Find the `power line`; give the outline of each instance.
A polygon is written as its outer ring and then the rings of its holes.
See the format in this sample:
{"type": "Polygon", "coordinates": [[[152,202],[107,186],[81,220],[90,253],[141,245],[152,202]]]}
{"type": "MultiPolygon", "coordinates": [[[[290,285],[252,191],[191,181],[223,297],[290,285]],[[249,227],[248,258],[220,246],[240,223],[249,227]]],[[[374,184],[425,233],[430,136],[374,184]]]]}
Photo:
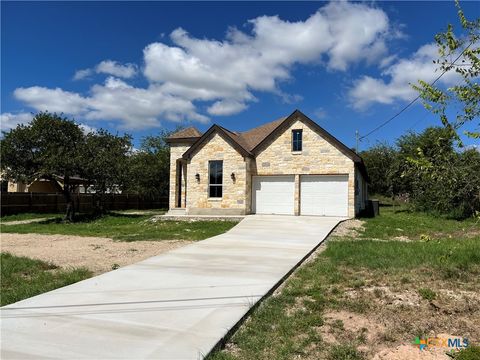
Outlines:
{"type": "MultiPolygon", "coordinates": [[[[398,112],[394,115],[369,132],[365,135],[361,136],[359,139],[360,141],[367,137],[378,130],[383,127],[396,118],[406,110],[418,100],[418,99],[422,96],[418,95],[398,112]]],[[[453,66],[460,58],[464,53],[472,44],[472,41],[460,54],[451,64],[450,66],[453,66]]],[[[449,69],[445,69],[430,85],[434,85],[449,69]]]]}

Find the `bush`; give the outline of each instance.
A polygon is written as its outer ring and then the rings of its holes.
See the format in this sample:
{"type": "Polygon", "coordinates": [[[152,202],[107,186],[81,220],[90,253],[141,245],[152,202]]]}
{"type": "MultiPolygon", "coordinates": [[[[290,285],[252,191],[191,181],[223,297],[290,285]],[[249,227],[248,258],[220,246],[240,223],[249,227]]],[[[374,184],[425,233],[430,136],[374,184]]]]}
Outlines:
{"type": "Polygon", "coordinates": [[[398,138],[395,148],[381,143],[362,153],[371,181],[369,188],[370,193],[374,193],[395,198],[405,194],[415,210],[444,215],[457,219],[470,217],[480,210],[480,153],[474,150],[458,151],[454,148],[454,135],[450,129],[437,127],[427,128],[422,134],[410,133],[398,138]]]}

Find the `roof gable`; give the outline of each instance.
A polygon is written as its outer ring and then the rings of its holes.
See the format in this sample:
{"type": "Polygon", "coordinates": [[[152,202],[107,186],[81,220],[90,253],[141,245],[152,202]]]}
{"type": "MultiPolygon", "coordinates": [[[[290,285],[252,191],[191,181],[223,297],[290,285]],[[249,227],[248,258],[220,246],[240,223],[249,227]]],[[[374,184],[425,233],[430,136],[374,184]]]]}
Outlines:
{"type": "Polygon", "coordinates": [[[207,142],[211,134],[217,133],[221,135],[226,141],[228,143],[243,156],[247,156],[251,157],[252,155],[247,149],[243,139],[240,138],[238,134],[232,132],[218,125],[214,124],[199,138],[192,145],[183,155],[183,159],[191,159],[196,150],[202,147],[207,142]]]}
{"type": "Polygon", "coordinates": [[[306,124],[319,134],[326,140],[338,149],[343,153],[354,161],[357,162],[361,160],[360,156],[337,139],[300,111],[296,109],[292,114],[287,117],[281,122],[261,141],[253,148],[252,147],[251,151],[255,156],[261,150],[263,146],[267,145],[271,141],[275,139],[291,126],[292,123],[296,121],[300,121],[306,124]]]}

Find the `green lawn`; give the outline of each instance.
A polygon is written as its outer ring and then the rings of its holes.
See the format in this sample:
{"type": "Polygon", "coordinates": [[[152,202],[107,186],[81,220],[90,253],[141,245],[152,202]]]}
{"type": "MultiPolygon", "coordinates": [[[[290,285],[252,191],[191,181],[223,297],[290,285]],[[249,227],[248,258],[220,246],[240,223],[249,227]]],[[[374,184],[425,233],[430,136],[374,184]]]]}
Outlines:
{"type": "Polygon", "coordinates": [[[38,223],[2,226],[1,231],[5,233],[27,233],[50,234],[59,234],[85,236],[106,237],[118,240],[127,241],[150,240],[171,240],[175,239],[192,240],[200,240],[223,233],[233,227],[238,222],[228,221],[198,221],[194,222],[172,221],[150,221],[151,215],[135,215],[127,214],[113,213],[103,217],[94,219],[85,218],[73,223],[65,223],[58,219],[50,220],[38,223]]]}
{"type": "Polygon", "coordinates": [[[469,219],[461,221],[427,214],[409,211],[405,206],[385,207],[380,207],[381,216],[374,218],[368,220],[365,225],[365,231],[361,236],[366,239],[385,239],[399,237],[406,237],[413,240],[417,240],[428,235],[431,239],[454,238],[462,238],[471,234],[480,236],[480,224],[478,219],[469,219]]]}
{"type": "Polygon", "coordinates": [[[315,258],[301,267],[287,280],[282,289],[266,300],[254,310],[250,317],[228,341],[225,347],[210,354],[209,359],[294,359],[360,360],[372,358],[379,348],[410,344],[416,336],[424,336],[431,333],[448,333],[468,337],[471,342],[480,343],[480,303],[477,298],[480,291],[480,237],[478,225],[474,220],[460,222],[443,219],[420,213],[396,212],[390,208],[382,208],[381,217],[366,219],[365,230],[357,239],[337,238],[328,242],[327,248],[315,258]],[[416,240],[423,234],[429,234],[430,240],[399,241],[391,240],[398,236],[396,228],[404,229],[402,234],[416,240]]]}
{"type": "Polygon", "coordinates": [[[0,302],[2,306],[52,290],[61,287],[74,283],[92,276],[91,272],[86,269],[61,270],[54,265],[38,260],[34,260],[24,257],[19,257],[6,253],[0,253],[1,269],[1,293],[0,302]]]}

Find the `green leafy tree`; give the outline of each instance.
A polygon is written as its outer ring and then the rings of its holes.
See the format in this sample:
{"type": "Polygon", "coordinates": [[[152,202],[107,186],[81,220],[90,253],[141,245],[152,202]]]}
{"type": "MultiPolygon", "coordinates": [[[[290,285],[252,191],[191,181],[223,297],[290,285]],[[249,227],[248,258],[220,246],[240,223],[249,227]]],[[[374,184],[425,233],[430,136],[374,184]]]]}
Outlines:
{"type": "Polygon", "coordinates": [[[386,196],[393,196],[392,181],[393,169],[395,168],[394,164],[397,160],[397,152],[395,148],[386,144],[380,143],[359,154],[362,156],[370,178],[369,191],[372,194],[378,194],[386,196]]]}
{"type": "MultiPolygon", "coordinates": [[[[446,89],[440,87],[421,80],[414,87],[419,93],[424,102],[426,108],[439,116],[444,126],[453,130],[459,130],[466,122],[477,121],[475,125],[478,130],[480,115],[480,85],[478,81],[480,73],[480,17],[472,21],[467,19],[457,0],[456,3],[459,19],[465,35],[455,36],[453,25],[449,24],[446,31],[436,35],[435,40],[438,46],[439,58],[434,61],[438,65],[438,69],[441,73],[454,71],[459,74],[461,78],[459,84],[446,89]],[[457,108],[455,119],[448,118],[447,110],[457,108]]],[[[480,131],[464,131],[469,137],[480,138],[480,131]]],[[[456,140],[461,141],[457,135],[456,140]]]]}
{"type": "Polygon", "coordinates": [[[79,126],[73,122],[55,113],[41,112],[33,117],[32,121],[27,125],[20,125],[8,132],[3,132],[3,138],[1,142],[1,168],[5,178],[18,182],[30,183],[36,179],[43,178],[55,181],[57,176],[63,180],[63,193],[66,203],[65,220],[73,220],[75,209],[72,193],[75,187],[70,178],[77,175],[81,172],[81,160],[84,147],[84,135],[79,126]]]}
{"type": "Polygon", "coordinates": [[[455,134],[448,128],[433,127],[427,129],[421,134],[410,133],[402,137],[397,141],[399,162],[401,166],[398,173],[402,183],[403,188],[408,190],[413,204],[417,210],[446,214],[457,218],[461,218],[470,216],[480,209],[480,154],[474,150],[459,152],[454,149],[455,134]]]}
{"type": "Polygon", "coordinates": [[[142,139],[140,149],[131,156],[130,161],[131,182],[129,185],[129,191],[144,195],[153,197],[158,196],[168,195],[169,187],[169,180],[170,166],[169,162],[170,152],[169,147],[165,140],[172,133],[167,131],[162,131],[158,136],[148,136],[142,139]]]}
{"type": "Polygon", "coordinates": [[[128,156],[131,149],[131,139],[129,135],[120,136],[111,134],[104,130],[89,133],[85,135],[79,125],[72,121],[54,113],[43,112],[34,116],[33,120],[28,125],[19,125],[8,132],[4,132],[1,142],[1,169],[4,177],[12,181],[28,183],[40,178],[55,180],[59,177],[63,180],[63,193],[66,203],[66,209],[65,220],[73,221],[75,214],[74,193],[77,186],[72,180],[73,177],[80,177],[86,180],[90,184],[98,198],[98,210],[104,210],[104,197],[105,193],[123,188],[128,180],[128,156]]]}
{"type": "Polygon", "coordinates": [[[115,193],[126,187],[129,181],[128,164],[128,157],[132,147],[130,134],[121,136],[111,134],[107,131],[102,129],[95,132],[90,132],[85,136],[84,149],[82,156],[82,174],[84,178],[88,179],[96,197],[96,210],[100,213],[105,212],[105,193],[115,193]]]}

